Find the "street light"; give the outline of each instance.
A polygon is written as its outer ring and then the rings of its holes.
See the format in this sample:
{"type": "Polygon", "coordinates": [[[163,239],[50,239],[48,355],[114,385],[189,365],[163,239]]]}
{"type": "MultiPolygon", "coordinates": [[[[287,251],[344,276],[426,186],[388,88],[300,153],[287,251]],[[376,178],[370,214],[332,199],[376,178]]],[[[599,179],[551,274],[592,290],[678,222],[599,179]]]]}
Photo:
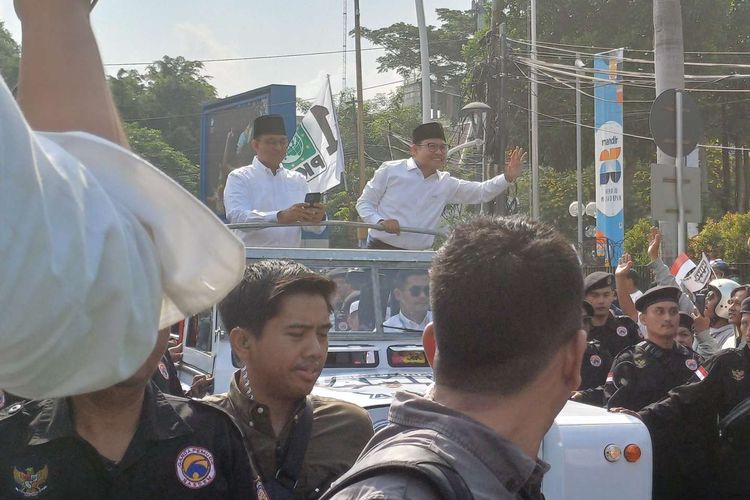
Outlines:
{"type": "MultiPolygon", "coordinates": [[[[582,181],[581,122],[580,72],[585,65],[578,55],[575,61],[576,73],[576,152],[577,170],[576,174],[577,184],[577,202],[580,207],[582,204],[582,181]]],[[[577,210],[577,241],[579,254],[582,254],[583,248],[583,210],[577,210]]]]}
{"type": "MultiPolygon", "coordinates": [[[[474,101],[464,106],[461,110],[461,114],[467,117],[469,121],[471,130],[475,141],[482,141],[477,145],[481,147],[481,181],[485,181],[487,177],[486,173],[485,154],[486,132],[486,121],[488,112],[491,111],[491,107],[483,102],[474,101]]],[[[485,213],[485,204],[481,204],[481,213],[485,213]]]]}

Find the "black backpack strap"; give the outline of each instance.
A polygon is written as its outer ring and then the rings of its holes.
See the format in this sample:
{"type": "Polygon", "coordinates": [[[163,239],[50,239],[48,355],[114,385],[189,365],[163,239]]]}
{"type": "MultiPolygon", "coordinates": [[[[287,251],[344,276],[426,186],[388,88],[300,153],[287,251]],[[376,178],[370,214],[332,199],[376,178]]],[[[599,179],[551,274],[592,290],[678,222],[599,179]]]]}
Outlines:
{"type": "Polygon", "coordinates": [[[288,438],[286,449],[283,457],[278,457],[278,467],[275,478],[282,486],[291,491],[295,489],[302,467],[305,454],[311,437],[313,417],[313,412],[312,403],[309,397],[306,397],[304,407],[288,438]]]}
{"type": "Polygon", "coordinates": [[[337,493],[352,485],[376,476],[391,474],[404,474],[429,485],[442,500],[473,500],[473,496],[462,477],[441,457],[436,453],[420,446],[408,444],[393,444],[373,452],[369,452],[356,463],[351,469],[335,482],[332,486],[319,500],[328,500],[337,493]]]}

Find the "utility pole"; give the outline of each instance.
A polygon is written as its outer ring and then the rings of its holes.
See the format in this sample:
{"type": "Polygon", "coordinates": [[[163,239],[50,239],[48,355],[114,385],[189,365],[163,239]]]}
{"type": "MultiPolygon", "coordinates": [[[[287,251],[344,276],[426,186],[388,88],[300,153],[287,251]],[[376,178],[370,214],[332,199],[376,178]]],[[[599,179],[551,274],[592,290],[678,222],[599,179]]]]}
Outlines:
{"type": "MultiPolygon", "coordinates": [[[[359,0],[354,0],[355,40],[356,69],[357,117],[357,137],[358,153],[359,175],[359,194],[363,192],[366,183],[365,162],[364,125],[363,90],[361,58],[361,37],[360,14],[360,4],[359,0]]],[[[363,241],[366,237],[366,231],[357,230],[358,240],[363,241]]]]}
{"type": "MultiPolygon", "coordinates": [[[[662,92],[668,89],[684,89],[684,58],[683,33],[680,0],[653,0],[654,42],[654,60],[656,87],[656,98],[662,92]]],[[[665,262],[671,262],[677,255],[679,229],[671,222],[659,221],[662,234],[662,254],[665,262]]],[[[657,164],[677,164],[676,160],[657,148],[657,164]]]]}
{"type": "Polygon", "coordinates": [[[342,92],[346,89],[347,83],[346,67],[347,51],[347,43],[348,33],[347,29],[348,25],[347,6],[348,0],[343,0],[343,33],[342,40],[343,38],[342,49],[342,92]]]}
{"type": "Polygon", "coordinates": [[[584,65],[580,58],[580,54],[576,54],[575,67],[576,65],[576,159],[577,199],[578,204],[577,217],[577,241],[579,256],[583,256],[583,212],[584,210],[582,190],[582,154],[581,131],[581,105],[580,74],[581,70],[584,65]]]}
{"type": "Polygon", "coordinates": [[[538,135],[538,79],[536,67],[537,54],[536,41],[537,36],[536,19],[536,0],[531,0],[530,14],[531,16],[531,62],[532,60],[531,73],[530,95],[531,103],[530,107],[531,117],[531,169],[532,177],[531,182],[532,186],[532,218],[536,219],[540,219],[539,180],[539,158],[538,135]]]}
{"type": "Polygon", "coordinates": [[[416,9],[419,33],[421,62],[421,78],[422,100],[422,122],[425,123],[431,121],[431,100],[430,77],[429,52],[426,24],[424,13],[424,9],[423,0],[415,0],[416,9]]]}

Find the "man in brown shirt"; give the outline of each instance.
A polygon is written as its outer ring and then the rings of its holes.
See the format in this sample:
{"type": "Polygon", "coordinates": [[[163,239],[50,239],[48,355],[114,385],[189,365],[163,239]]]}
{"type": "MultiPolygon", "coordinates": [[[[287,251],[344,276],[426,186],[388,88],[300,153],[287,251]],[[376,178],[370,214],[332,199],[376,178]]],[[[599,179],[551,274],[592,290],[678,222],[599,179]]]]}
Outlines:
{"type": "Polygon", "coordinates": [[[309,395],[325,363],[328,345],[327,335],[330,328],[331,297],[336,286],[330,279],[313,272],[298,263],[279,261],[263,261],[248,266],[243,280],[222,302],[219,307],[234,353],[245,366],[233,375],[228,393],[208,398],[224,408],[237,419],[245,435],[247,447],[255,457],[272,498],[315,498],[336,478],[350,468],[373,433],[371,422],[365,410],[343,401],[309,395]]]}

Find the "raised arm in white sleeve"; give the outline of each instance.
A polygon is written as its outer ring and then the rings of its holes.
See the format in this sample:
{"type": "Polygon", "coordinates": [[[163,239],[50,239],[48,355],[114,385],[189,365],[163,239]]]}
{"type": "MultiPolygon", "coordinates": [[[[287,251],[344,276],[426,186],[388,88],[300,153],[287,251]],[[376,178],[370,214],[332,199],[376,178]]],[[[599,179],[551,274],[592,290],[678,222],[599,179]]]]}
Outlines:
{"type": "Polygon", "coordinates": [[[472,204],[489,202],[502,193],[508,188],[509,184],[506,180],[504,174],[501,174],[483,182],[469,181],[456,179],[457,183],[456,190],[448,203],[472,203],[472,204]]]}

